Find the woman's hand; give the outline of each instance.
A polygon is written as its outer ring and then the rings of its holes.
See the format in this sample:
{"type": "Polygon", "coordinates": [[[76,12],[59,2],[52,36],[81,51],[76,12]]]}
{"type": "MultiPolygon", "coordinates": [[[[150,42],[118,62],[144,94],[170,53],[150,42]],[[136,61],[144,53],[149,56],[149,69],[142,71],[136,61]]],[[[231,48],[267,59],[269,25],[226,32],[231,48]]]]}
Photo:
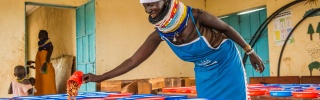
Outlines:
{"type": "Polygon", "coordinates": [[[262,73],[264,71],[265,67],[261,58],[254,52],[250,54],[249,53],[251,63],[252,65],[256,71],[262,73]]]}
{"type": "Polygon", "coordinates": [[[85,74],[82,76],[82,80],[86,83],[91,82],[100,82],[99,77],[100,79],[100,76],[92,74],[93,73],[87,73],[89,74],[85,74]]]}
{"type": "Polygon", "coordinates": [[[46,74],[47,72],[47,67],[48,63],[46,62],[42,64],[44,65],[41,66],[41,73],[42,73],[46,74]]]}

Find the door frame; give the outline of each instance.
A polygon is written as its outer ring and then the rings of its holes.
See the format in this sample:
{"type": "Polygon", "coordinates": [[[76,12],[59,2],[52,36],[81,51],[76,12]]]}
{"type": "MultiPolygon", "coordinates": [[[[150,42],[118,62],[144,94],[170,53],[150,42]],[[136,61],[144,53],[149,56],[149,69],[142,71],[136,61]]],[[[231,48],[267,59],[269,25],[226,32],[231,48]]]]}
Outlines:
{"type": "MultiPolygon", "coordinates": [[[[96,22],[95,13],[95,0],[91,0],[85,4],[76,8],[76,15],[77,13],[76,20],[80,22],[76,24],[76,31],[77,29],[76,36],[76,44],[77,51],[76,56],[77,54],[76,61],[76,70],[82,71],[85,73],[89,73],[96,74],[96,29],[95,20],[96,22]],[[81,25],[85,24],[84,25],[84,26],[81,25]],[[95,23],[90,23],[93,22],[95,23]],[[83,29],[85,30],[80,30],[83,29]],[[80,54],[81,56],[78,55],[80,54]]],[[[84,84],[82,85],[79,90],[81,92],[92,92],[96,91],[96,84],[92,82],[88,82],[90,83],[84,84]]]]}

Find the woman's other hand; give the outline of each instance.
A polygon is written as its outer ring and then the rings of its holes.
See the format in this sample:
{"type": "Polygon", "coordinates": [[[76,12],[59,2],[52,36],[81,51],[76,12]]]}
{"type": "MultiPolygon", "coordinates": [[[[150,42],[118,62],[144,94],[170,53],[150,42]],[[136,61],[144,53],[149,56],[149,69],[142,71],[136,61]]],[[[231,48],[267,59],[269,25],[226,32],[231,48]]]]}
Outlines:
{"type": "Polygon", "coordinates": [[[35,61],[27,61],[27,65],[32,65],[30,64],[35,63],[35,61]]]}
{"type": "Polygon", "coordinates": [[[29,65],[26,67],[34,69],[36,68],[32,65],[29,65]]]}
{"type": "Polygon", "coordinates": [[[262,73],[264,71],[265,67],[261,58],[254,52],[251,54],[249,54],[251,63],[255,70],[258,72],[262,73]]]}
{"type": "Polygon", "coordinates": [[[100,82],[99,78],[100,76],[92,74],[93,73],[87,73],[89,74],[85,74],[82,76],[82,80],[86,83],[91,82],[100,82]]]}
{"type": "Polygon", "coordinates": [[[30,68],[34,69],[36,68],[32,65],[33,66],[29,66],[30,68]]]}
{"type": "Polygon", "coordinates": [[[31,68],[34,69],[36,68],[32,65],[31,64],[36,62],[34,61],[27,61],[27,68],[31,68]]]}

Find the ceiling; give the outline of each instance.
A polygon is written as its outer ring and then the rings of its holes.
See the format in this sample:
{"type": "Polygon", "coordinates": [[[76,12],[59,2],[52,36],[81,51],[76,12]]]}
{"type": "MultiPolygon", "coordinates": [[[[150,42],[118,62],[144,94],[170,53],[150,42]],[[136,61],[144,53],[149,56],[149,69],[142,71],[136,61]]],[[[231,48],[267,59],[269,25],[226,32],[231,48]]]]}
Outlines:
{"type": "Polygon", "coordinates": [[[32,13],[41,6],[31,5],[26,5],[26,13],[28,17],[31,13],[32,13]]]}

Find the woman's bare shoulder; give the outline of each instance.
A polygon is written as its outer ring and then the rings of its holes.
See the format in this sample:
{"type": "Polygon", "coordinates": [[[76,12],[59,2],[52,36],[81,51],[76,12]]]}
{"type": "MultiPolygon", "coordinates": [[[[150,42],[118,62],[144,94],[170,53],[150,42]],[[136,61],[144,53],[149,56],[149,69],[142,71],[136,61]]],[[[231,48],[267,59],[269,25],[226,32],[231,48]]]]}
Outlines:
{"type": "Polygon", "coordinates": [[[197,19],[201,14],[202,16],[203,11],[204,13],[205,11],[199,8],[192,8],[192,13],[195,19],[197,19]]]}

